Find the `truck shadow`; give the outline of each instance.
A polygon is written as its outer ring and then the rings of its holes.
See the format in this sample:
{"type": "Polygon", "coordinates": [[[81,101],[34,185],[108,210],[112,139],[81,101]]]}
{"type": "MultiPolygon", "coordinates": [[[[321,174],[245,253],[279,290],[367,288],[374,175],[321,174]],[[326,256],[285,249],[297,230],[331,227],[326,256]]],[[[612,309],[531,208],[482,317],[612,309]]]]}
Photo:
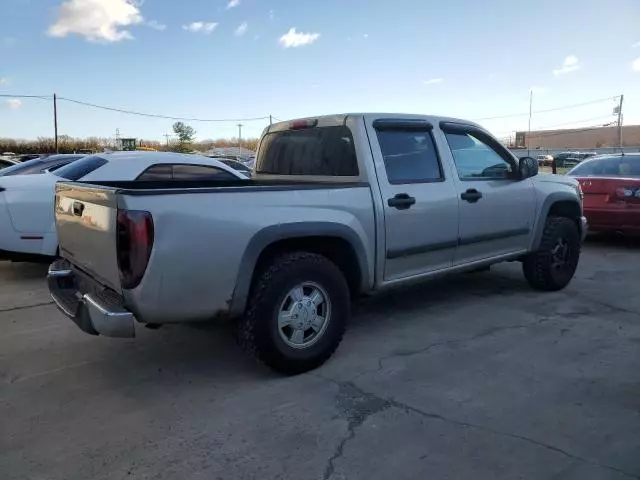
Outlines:
{"type": "Polygon", "coordinates": [[[587,248],[599,250],[607,249],[610,251],[611,248],[621,250],[636,251],[640,250],[640,237],[636,237],[614,234],[590,234],[587,238],[585,244],[587,248]]]}
{"type": "MultiPolygon", "coordinates": [[[[101,352],[107,357],[100,361],[102,374],[112,377],[115,389],[133,381],[137,384],[150,382],[173,387],[181,385],[222,382],[240,385],[251,380],[274,380],[282,377],[266,368],[244,354],[234,341],[232,324],[214,325],[167,325],[154,332],[143,328],[136,341],[108,345],[101,352]],[[133,372],[130,365],[136,365],[133,372]]],[[[413,314],[440,310],[447,305],[464,300],[473,302],[496,296],[509,297],[529,292],[534,295],[520,274],[519,268],[506,267],[498,273],[490,272],[463,274],[392,291],[359,301],[354,305],[353,318],[348,330],[358,330],[363,326],[371,327],[370,336],[391,326],[386,323],[397,322],[398,317],[411,318],[413,314]]]]}
{"type": "Polygon", "coordinates": [[[27,280],[38,279],[42,279],[46,277],[48,268],[48,264],[40,263],[18,262],[4,261],[0,259],[0,275],[3,281],[13,281],[17,282],[27,280]]]}

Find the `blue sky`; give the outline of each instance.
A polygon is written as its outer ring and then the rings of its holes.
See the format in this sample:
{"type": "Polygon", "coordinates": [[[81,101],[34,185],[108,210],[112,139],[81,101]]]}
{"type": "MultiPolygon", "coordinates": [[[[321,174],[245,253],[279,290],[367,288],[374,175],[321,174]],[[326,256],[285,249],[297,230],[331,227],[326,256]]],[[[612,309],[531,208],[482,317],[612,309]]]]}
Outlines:
{"type": "MultiPolygon", "coordinates": [[[[534,2],[451,0],[444,2],[421,0],[147,0],[134,3],[124,0],[0,0],[0,93],[7,95],[49,95],[53,94],[101,105],[164,115],[217,119],[255,118],[271,115],[279,119],[351,111],[381,111],[438,114],[474,119],[526,113],[529,107],[529,93],[532,88],[534,112],[609,98],[624,93],[624,124],[640,124],[640,4],[639,0],[579,1],[538,0],[534,2]]],[[[147,118],[99,110],[62,101],[58,103],[60,134],[111,137],[119,127],[122,136],[161,140],[171,129],[172,120],[147,118]]],[[[0,137],[34,138],[53,134],[51,102],[35,99],[0,98],[0,137]]],[[[532,128],[591,126],[613,121],[614,100],[610,99],[575,108],[534,114],[532,128]]],[[[199,139],[237,136],[237,122],[193,123],[199,139]]],[[[499,136],[527,127],[527,114],[480,122],[499,136]]],[[[258,136],[266,121],[244,121],[243,136],[258,136]]]]}

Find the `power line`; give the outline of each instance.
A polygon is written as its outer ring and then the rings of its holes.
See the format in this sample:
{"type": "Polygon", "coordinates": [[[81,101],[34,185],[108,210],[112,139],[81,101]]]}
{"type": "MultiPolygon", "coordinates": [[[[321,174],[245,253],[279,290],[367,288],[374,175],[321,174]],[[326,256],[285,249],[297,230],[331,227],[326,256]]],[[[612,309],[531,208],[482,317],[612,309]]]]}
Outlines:
{"type": "Polygon", "coordinates": [[[36,98],[46,100],[50,100],[54,97],[50,96],[46,96],[30,95],[18,95],[0,94],[0,97],[5,98],[36,98]]]}
{"type": "MultiPolygon", "coordinates": [[[[603,102],[608,100],[612,100],[618,98],[618,96],[613,97],[609,97],[582,103],[569,105],[547,109],[534,111],[531,112],[533,114],[546,113],[556,111],[584,106],[603,102]]],[[[498,116],[479,118],[474,119],[474,121],[482,121],[498,119],[511,118],[515,117],[528,116],[530,112],[525,112],[523,113],[511,114],[498,116]]]]}
{"type": "Polygon", "coordinates": [[[268,116],[251,118],[221,119],[206,119],[187,117],[177,117],[165,115],[140,112],[127,110],[90,103],[64,97],[58,97],[58,100],[62,100],[81,105],[115,112],[153,118],[158,118],[182,121],[201,122],[224,122],[253,121],[266,120],[270,118],[268,116]]]}
{"type": "MultiPolygon", "coordinates": [[[[577,123],[592,122],[602,120],[611,120],[612,115],[596,117],[580,120],[547,126],[537,128],[536,130],[539,131],[547,130],[555,128],[564,126],[573,125],[577,123]]],[[[578,128],[580,127],[575,127],[578,128]]]]}

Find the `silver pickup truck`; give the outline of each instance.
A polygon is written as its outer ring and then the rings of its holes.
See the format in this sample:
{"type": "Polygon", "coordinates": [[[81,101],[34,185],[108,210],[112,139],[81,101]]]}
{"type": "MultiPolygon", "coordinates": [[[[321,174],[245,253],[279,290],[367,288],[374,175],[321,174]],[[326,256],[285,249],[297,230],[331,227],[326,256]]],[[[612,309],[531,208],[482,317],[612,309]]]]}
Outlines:
{"type": "Polygon", "coordinates": [[[500,261],[521,261],[525,277],[533,288],[550,291],[565,288],[575,272],[587,227],[582,212],[582,193],[576,180],[554,175],[537,175],[537,162],[531,158],[517,159],[482,127],[468,121],[430,116],[387,114],[346,114],[282,122],[268,127],[261,138],[251,181],[179,181],[168,178],[142,182],[57,183],[55,210],[61,257],[49,268],[48,281],[53,300],[85,333],[132,338],[138,325],[230,319],[236,323],[239,343],[271,368],[286,373],[301,373],[323,364],[339,346],[350,315],[350,302],[361,295],[446,274],[485,268],[500,261]]]}

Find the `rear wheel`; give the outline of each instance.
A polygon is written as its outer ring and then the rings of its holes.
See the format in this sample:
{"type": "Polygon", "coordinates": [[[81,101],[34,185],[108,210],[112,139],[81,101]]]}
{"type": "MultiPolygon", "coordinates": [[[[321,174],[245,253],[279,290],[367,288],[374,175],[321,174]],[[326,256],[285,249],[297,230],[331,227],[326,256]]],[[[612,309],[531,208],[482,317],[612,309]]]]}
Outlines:
{"type": "Polygon", "coordinates": [[[238,323],[238,341],[243,348],[271,368],[284,374],[297,374],[311,370],[321,365],[334,353],[342,339],[350,313],[349,288],[343,275],[336,265],[321,255],[303,252],[295,252],[278,256],[258,277],[253,284],[245,316],[238,323]]]}
{"type": "Polygon", "coordinates": [[[581,244],[578,228],[574,221],[565,217],[552,217],[547,218],[540,245],[537,251],[527,256],[523,263],[523,271],[526,279],[533,288],[546,291],[556,291],[565,288],[571,280],[576,270],[579,261],[581,244]]]}

